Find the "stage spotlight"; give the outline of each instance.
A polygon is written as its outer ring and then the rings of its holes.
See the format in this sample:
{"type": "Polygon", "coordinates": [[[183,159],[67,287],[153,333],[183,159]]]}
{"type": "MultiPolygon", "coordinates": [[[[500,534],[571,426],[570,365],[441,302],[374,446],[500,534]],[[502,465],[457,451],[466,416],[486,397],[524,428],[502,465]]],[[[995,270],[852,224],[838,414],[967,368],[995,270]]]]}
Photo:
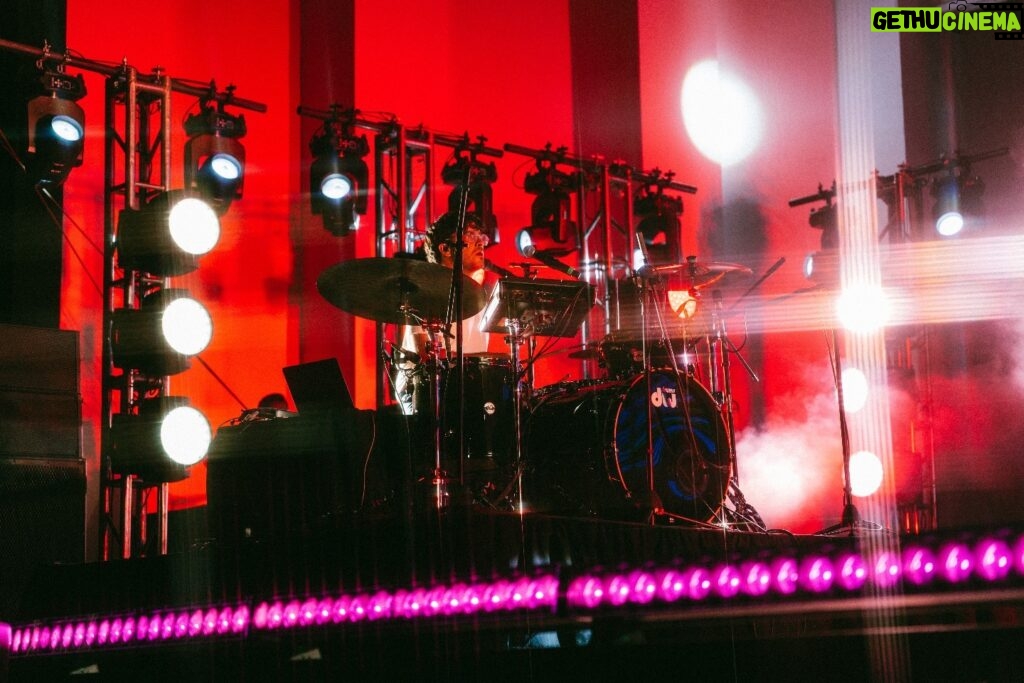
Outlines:
{"type": "Polygon", "coordinates": [[[838,320],[844,328],[854,333],[867,334],[873,333],[883,328],[891,317],[891,307],[888,295],[880,286],[867,284],[845,286],[836,301],[836,311],[838,320]]]}
{"type": "Polygon", "coordinates": [[[867,402],[869,390],[867,378],[859,368],[845,368],[842,372],[843,406],[848,414],[855,413],[863,409],[867,402]]]}
{"type": "Polygon", "coordinates": [[[44,70],[39,80],[41,94],[28,102],[28,142],[26,160],[26,168],[30,176],[37,182],[48,184],[59,184],[64,182],[72,169],[82,164],[84,144],[85,116],[83,109],[75,102],[87,93],[82,75],[70,76],[59,70],[44,70]]]}
{"type": "Polygon", "coordinates": [[[531,229],[527,227],[522,229],[516,234],[515,245],[517,252],[521,255],[525,255],[526,248],[534,245],[531,229]]]}
{"type": "Polygon", "coordinates": [[[183,125],[189,138],[184,146],[186,187],[206,198],[221,216],[227,211],[234,199],[241,199],[244,179],[245,151],[238,139],[247,134],[243,115],[233,116],[224,112],[222,107],[216,108],[204,104],[200,113],[189,116],[183,125]]]}
{"type": "Polygon", "coordinates": [[[838,249],[831,249],[810,253],[805,257],[803,265],[803,274],[806,279],[820,286],[832,288],[838,287],[840,282],[839,259],[838,249]]]}
{"type": "Polygon", "coordinates": [[[453,157],[440,171],[443,182],[454,187],[448,198],[449,211],[458,212],[462,202],[463,185],[467,183],[466,212],[480,216],[482,224],[482,232],[487,235],[491,244],[497,244],[499,240],[496,217],[493,210],[493,200],[491,184],[497,180],[497,171],[494,163],[485,163],[478,160],[472,149],[456,148],[453,157]]]}
{"type": "Polygon", "coordinates": [[[194,271],[198,266],[198,258],[213,249],[220,237],[219,218],[210,204],[196,197],[187,195],[180,191],[158,194],[140,209],[124,209],[121,214],[116,242],[119,266],[125,269],[133,269],[159,276],[176,276],[194,271]]]}
{"type": "Polygon", "coordinates": [[[190,367],[189,358],[203,351],[212,339],[212,319],[204,306],[190,296],[186,290],[170,288],[159,290],[144,297],[138,309],[120,309],[113,312],[111,343],[114,366],[125,369],[137,369],[150,376],[176,375],[190,367]]]}
{"type": "Polygon", "coordinates": [[[187,467],[200,462],[206,455],[212,439],[211,427],[206,417],[191,405],[187,398],[175,396],[164,396],[139,402],[137,414],[115,414],[111,427],[111,467],[115,473],[137,475],[147,484],[180,481],[188,476],[187,467]]]}
{"type": "Polygon", "coordinates": [[[962,168],[958,167],[948,174],[937,178],[932,183],[931,192],[934,199],[932,214],[935,221],[935,230],[941,237],[951,237],[960,233],[970,221],[980,215],[981,197],[984,191],[984,183],[977,177],[966,177],[959,172],[962,168]]]}
{"type": "Polygon", "coordinates": [[[531,233],[546,229],[554,243],[563,244],[570,233],[575,230],[575,225],[571,219],[571,207],[570,194],[574,180],[574,176],[559,170],[554,162],[549,159],[537,158],[536,163],[536,172],[525,175],[524,190],[528,193],[536,195],[531,207],[531,233]]]}
{"type": "Polygon", "coordinates": [[[369,145],[365,136],[356,137],[351,132],[351,124],[332,119],[326,121],[322,129],[315,134],[309,146],[314,158],[310,171],[311,210],[322,217],[324,228],[338,237],[344,237],[359,227],[359,216],[367,212],[368,180],[368,168],[363,158],[369,153],[369,145]]]}
{"type": "Polygon", "coordinates": [[[812,227],[822,231],[820,242],[822,250],[837,250],[839,246],[838,224],[836,214],[836,204],[829,203],[824,206],[811,210],[809,216],[809,223],[812,227]]]}
{"type": "Polygon", "coordinates": [[[817,201],[824,201],[825,205],[810,210],[808,221],[811,227],[822,231],[820,239],[820,251],[806,255],[803,265],[803,273],[805,278],[819,285],[833,288],[838,287],[840,278],[839,267],[839,238],[836,206],[833,202],[836,195],[836,185],[834,181],[830,189],[826,189],[819,183],[817,193],[788,201],[790,208],[817,201]]]}
{"type": "Polygon", "coordinates": [[[683,199],[664,194],[662,184],[654,183],[644,186],[634,204],[634,215],[640,218],[636,228],[637,233],[642,236],[648,255],[650,265],[678,264],[682,262],[679,241],[680,222],[679,217],[683,211],[683,199]]]}
{"type": "Polygon", "coordinates": [[[858,451],[850,456],[850,483],[853,495],[859,497],[866,497],[875,493],[881,486],[884,474],[883,466],[877,455],[869,451],[858,451]]]}

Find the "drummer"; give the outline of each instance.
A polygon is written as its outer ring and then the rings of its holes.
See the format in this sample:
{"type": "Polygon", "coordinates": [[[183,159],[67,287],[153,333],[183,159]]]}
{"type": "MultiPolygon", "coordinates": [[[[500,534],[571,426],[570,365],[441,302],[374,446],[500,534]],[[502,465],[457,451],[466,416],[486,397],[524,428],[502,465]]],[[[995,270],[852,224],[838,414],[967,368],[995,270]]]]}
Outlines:
{"type": "MultiPolygon", "coordinates": [[[[462,259],[462,272],[483,287],[488,298],[497,278],[489,278],[484,266],[485,262],[485,248],[489,243],[489,236],[484,232],[482,220],[475,213],[467,213],[465,219],[462,259]]],[[[423,243],[423,248],[427,261],[450,268],[454,267],[458,221],[458,213],[448,212],[441,215],[429,228],[423,243]]],[[[488,352],[489,334],[480,327],[483,321],[483,310],[463,321],[463,353],[467,354],[488,352]]]]}
{"type": "MultiPolygon", "coordinates": [[[[488,298],[498,278],[484,269],[485,258],[484,249],[489,243],[489,237],[483,230],[483,223],[478,215],[468,212],[465,219],[462,260],[463,273],[483,287],[488,298]]],[[[429,227],[422,246],[424,258],[429,262],[453,268],[455,258],[458,215],[452,211],[442,215],[429,227]]],[[[490,334],[481,328],[484,316],[484,309],[463,321],[462,341],[464,354],[477,354],[488,353],[491,342],[490,334]]],[[[428,337],[424,329],[417,327],[404,327],[401,337],[401,349],[418,354],[419,358],[424,358],[428,337]]],[[[451,358],[456,354],[454,324],[449,335],[439,344],[451,358]]],[[[406,404],[408,397],[403,395],[409,390],[400,372],[396,388],[400,403],[406,404]]],[[[402,405],[409,413],[410,406],[402,405]]]]}

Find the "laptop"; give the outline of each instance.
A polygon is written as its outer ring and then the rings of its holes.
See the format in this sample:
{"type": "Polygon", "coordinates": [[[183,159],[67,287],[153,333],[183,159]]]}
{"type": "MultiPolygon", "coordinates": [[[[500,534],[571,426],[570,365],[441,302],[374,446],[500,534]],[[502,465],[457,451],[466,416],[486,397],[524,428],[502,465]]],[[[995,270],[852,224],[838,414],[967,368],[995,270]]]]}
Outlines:
{"type": "Polygon", "coordinates": [[[327,414],[343,418],[350,416],[356,411],[351,395],[341,371],[338,361],[334,358],[320,360],[286,367],[282,370],[296,408],[300,415],[316,413],[327,414]]]}

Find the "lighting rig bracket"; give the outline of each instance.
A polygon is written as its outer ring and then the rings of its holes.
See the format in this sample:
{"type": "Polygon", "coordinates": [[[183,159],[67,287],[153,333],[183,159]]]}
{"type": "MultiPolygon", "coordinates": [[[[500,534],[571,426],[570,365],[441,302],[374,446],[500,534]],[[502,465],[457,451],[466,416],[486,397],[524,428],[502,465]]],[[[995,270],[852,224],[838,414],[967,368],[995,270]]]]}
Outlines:
{"type": "MultiPolygon", "coordinates": [[[[199,201],[193,189],[171,190],[171,95],[179,93],[199,98],[203,111],[188,124],[186,133],[200,132],[223,141],[241,157],[240,147],[231,147],[245,130],[241,118],[224,113],[225,106],[264,112],[267,106],[236,97],[233,88],[218,93],[215,86],[197,87],[193,81],[174,80],[158,67],[146,75],[125,62],[116,67],[102,65],[96,69],[107,76],[106,89],[105,248],[102,429],[100,442],[99,557],[110,560],[116,543],[123,559],[142,553],[166,554],[170,481],[182,471],[178,467],[153,468],[133,457],[137,444],[126,450],[121,431],[154,414],[142,415],[142,405],[156,405],[169,397],[169,378],[159,374],[167,370],[146,368],[119,353],[133,350],[131,340],[136,332],[157,332],[169,346],[178,346],[182,339],[169,337],[193,326],[177,324],[168,329],[157,325],[171,310],[171,304],[146,306],[144,300],[156,303],[155,296],[168,292],[169,278],[192,270],[186,263],[212,248],[220,231],[215,206],[199,201]],[[157,487],[157,536],[151,544],[144,525],[146,511],[139,488],[157,487]],[[187,231],[172,228],[177,218],[185,218],[187,231]],[[201,223],[211,228],[204,232],[195,227],[201,223]],[[118,334],[118,349],[112,343],[118,334]]],[[[157,457],[170,457],[167,443],[157,444],[157,457]]],[[[185,302],[178,312],[202,308],[198,302],[185,302]]],[[[241,190],[235,187],[224,199],[229,202],[241,190]]],[[[194,319],[209,321],[204,309],[194,319]]],[[[195,356],[196,350],[177,352],[195,356]]],[[[135,358],[149,357],[140,351],[135,358]]]]}
{"type": "Polygon", "coordinates": [[[327,112],[319,112],[300,106],[298,114],[321,119],[322,125],[313,135],[308,145],[314,159],[310,168],[310,199],[312,212],[321,216],[325,229],[339,237],[344,237],[359,226],[359,217],[367,212],[368,184],[368,169],[363,159],[371,150],[365,134],[356,134],[355,129],[360,123],[358,109],[345,109],[333,103],[327,112]]]}
{"type": "Polygon", "coordinates": [[[84,110],[76,103],[87,94],[83,74],[69,75],[65,70],[68,57],[57,58],[50,56],[48,42],[44,47],[43,55],[36,62],[38,77],[36,84],[36,96],[27,102],[27,120],[26,169],[39,183],[60,184],[65,180],[73,168],[80,166],[83,161],[85,122],[84,110]]]}
{"type": "Polygon", "coordinates": [[[580,248],[576,222],[572,219],[571,196],[578,188],[581,181],[581,172],[578,164],[572,164],[577,170],[571,173],[561,170],[558,166],[572,163],[565,146],[554,149],[549,141],[542,150],[534,150],[510,144],[504,146],[504,150],[534,158],[535,170],[527,174],[523,182],[525,192],[536,196],[531,207],[531,225],[523,229],[531,233],[536,230],[548,229],[551,241],[562,246],[572,235],[574,250],[580,248]]]}
{"type": "Polygon", "coordinates": [[[441,170],[441,178],[444,183],[454,188],[448,197],[448,211],[458,211],[465,192],[466,212],[478,215],[482,222],[483,232],[489,237],[491,245],[499,242],[497,219],[493,210],[493,198],[491,184],[497,180],[497,170],[494,162],[483,162],[478,158],[482,156],[502,157],[504,153],[501,149],[487,147],[485,136],[477,136],[475,143],[471,141],[469,136],[466,132],[462,137],[455,137],[438,134],[434,136],[435,143],[453,148],[453,156],[441,170]]]}
{"type": "Polygon", "coordinates": [[[199,111],[187,117],[183,125],[188,138],[184,148],[185,183],[189,189],[200,193],[209,199],[220,213],[224,213],[232,201],[242,197],[244,179],[245,151],[239,140],[247,134],[244,114],[232,115],[225,110],[234,100],[235,85],[229,85],[222,93],[218,93],[215,82],[211,81],[208,92],[199,98],[199,111]]]}
{"type": "Polygon", "coordinates": [[[682,197],[666,194],[666,190],[689,193],[696,193],[695,187],[674,182],[675,171],[662,172],[658,167],[648,172],[632,174],[632,180],[638,185],[634,199],[632,215],[640,218],[635,227],[635,231],[643,240],[655,264],[677,264],[682,262],[681,240],[679,219],[684,207],[682,197]],[[663,236],[663,242],[656,241],[663,236]]]}

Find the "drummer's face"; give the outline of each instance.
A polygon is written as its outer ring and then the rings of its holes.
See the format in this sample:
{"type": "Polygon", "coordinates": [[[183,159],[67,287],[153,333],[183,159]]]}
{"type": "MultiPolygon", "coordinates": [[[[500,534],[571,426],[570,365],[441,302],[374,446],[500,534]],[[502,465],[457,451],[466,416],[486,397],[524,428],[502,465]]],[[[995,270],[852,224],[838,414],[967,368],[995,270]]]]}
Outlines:
{"type": "MultiPolygon", "coordinates": [[[[470,273],[483,269],[484,265],[484,250],[489,242],[489,237],[473,224],[469,224],[465,227],[464,238],[465,248],[463,252],[463,272],[470,273]]],[[[443,265],[452,267],[454,260],[454,244],[449,243],[442,245],[440,252],[443,265]]]]}

